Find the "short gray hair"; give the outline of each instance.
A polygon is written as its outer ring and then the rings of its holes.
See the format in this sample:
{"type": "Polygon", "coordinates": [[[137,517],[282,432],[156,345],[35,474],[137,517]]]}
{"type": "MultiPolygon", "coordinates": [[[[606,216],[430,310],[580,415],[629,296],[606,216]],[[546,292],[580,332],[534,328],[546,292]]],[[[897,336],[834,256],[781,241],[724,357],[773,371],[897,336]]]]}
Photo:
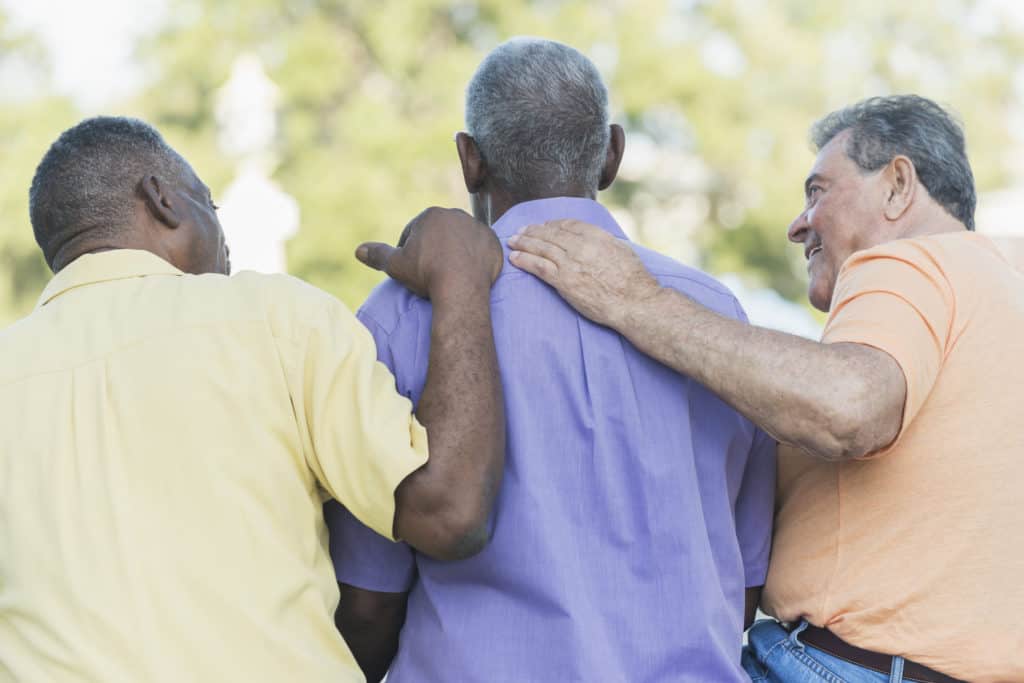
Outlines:
{"type": "Polygon", "coordinates": [[[475,140],[489,171],[503,187],[519,199],[541,196],[553,186],[576,184],[597,190],[610,136],[607,90],[595,65],[576,49],[557,42],[534,38],[515,38],[498,46],[481,63],[467,88],[465,116],[468,132],[475,140]]]}
{"type": "Polygon", "coordinates": [[[829,114],[814,124],[811,130],[811,138],[818,151],[843,130],[852,131],[845,148],[847,156],[866,172],[878,171],[899,154],[908,157],[913,163],[919,178],[931,197],[969,230],[974,230],[976,195],[973,173],[967,158],[964,133],[959,123],[943,108],[930,100],[914,94],[870,98],[829,114]]]}
{"type": "Polygon", "coordinates": [[[100,116],[85,120],[63,132],[46,153],[36,169],[29,193],[30,218],[36,239],[51,269],[56,270],[63,266],[69,247],[95,237],[110,237],[132,226],[139,183],[146,174],[152,174],[175,186],[185,182],[191,170],[187,162],[168,145],[158,131],[143,121],[133,118],[100,116]]]}

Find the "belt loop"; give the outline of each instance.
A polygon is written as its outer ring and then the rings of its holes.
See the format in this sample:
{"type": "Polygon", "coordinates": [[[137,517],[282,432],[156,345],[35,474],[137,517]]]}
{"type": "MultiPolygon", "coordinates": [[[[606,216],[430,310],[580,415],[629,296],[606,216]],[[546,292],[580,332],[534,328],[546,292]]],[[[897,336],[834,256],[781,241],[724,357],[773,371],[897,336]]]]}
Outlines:
{"type": "Polygon", "coordinates": [[[806,620],[802,620],[789,634],[789,640],[791,645],[802,650],[804,648],[804,644],[798,640],[798,636],[810,625],[806,620]]]}
{"type": "Polygon", "coordinates": [[[892,659],[892,664],[890,676],[890,683],[902,683],[904,680],[903,674],[904,666],[904,658],[900,656],[894,656],[892,659]]]}

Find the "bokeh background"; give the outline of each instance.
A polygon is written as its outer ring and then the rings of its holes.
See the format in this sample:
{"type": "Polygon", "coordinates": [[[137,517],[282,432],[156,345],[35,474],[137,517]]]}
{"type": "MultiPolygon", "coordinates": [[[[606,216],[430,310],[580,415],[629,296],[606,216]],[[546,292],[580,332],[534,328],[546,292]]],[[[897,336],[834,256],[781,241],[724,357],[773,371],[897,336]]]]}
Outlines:
{"type": "Polygon", "coordinates": [[[804,303],[806,278],[801,250],[786,243],[784,230],[803,205],[802,181],[813,160],[806,129],[820,114],[866,96],[917,91],[953,108],[963,120],[980,192],[979,231],[991,233],[1018,263],[1024,266],[1024,154],[1024,4],[1009,0],[831,3],[789,0],[482,0],[478,3],[418,0],[0,0],[0,326],[28,313],[49,275],[31,236],[26,195],[35,165],[57,134],[85,116],[102,113],[139,116],[155,124],[215,191],[237,264],[265,270],[286,269],[357,307],[380,276],[355,262],[353,248],[364,239],[394,241],[408,219],[430,204],[467,207],[452,136],[462,126],[463,88],[486,51],[513,35],[535,35],[568,42],[595,60],[610,88],[614,119],[627,129],[627,152],[618,182],[601,197],[636,240],[725,278],[739,293],[755,321],[813,336],[821,321],[804,303]]]}

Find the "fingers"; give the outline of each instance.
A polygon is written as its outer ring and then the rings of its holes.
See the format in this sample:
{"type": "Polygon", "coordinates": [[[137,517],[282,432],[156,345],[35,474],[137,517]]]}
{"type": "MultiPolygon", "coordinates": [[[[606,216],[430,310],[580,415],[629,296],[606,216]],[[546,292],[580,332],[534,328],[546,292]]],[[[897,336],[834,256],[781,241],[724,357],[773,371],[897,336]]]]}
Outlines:
{"type": "Polygon", "coordinates": [[[548,260],[557,265],[561,264],[567,256],[567,251],[559,244],[540,237],[535,237],[525,232],[510,238],[509,245],[515,251],[528,253],[548,260]]]}
{"type": "Polygon", "coordinates": [[[607,234],[603,230],[590,224],[574,219],[562,219],[551,221],[544,225],[556,226],[560,231],[579,236],[585,236],[589,234],[598,234],[602,235],[607,234]]]}
{"type": "Polygon", "coordinates": [[[357,246],[356,255],[357,259],[366,265],[378,271],[387,271],[390,258],[398,250],[386,244],[375,242],[367,242],[357,246]]]}
{"type": "Polygon", "coordinates": [[[531,225],[520,233],[548,240],[556,243],[568,250],[572,245],[581,241],[601,239],[608,236],[607,232],[593,225],[573,219],[560,219],[537,225],[531,225]]]}
{"type": "Polygon", "coordinates": [[[557,287],[558,283],[558,266],[553,262],[543,257],[539,256],[523,251],[511,251],[509,258],[511,263],[517,267],[541,279],[550,285],[557,287]]]}

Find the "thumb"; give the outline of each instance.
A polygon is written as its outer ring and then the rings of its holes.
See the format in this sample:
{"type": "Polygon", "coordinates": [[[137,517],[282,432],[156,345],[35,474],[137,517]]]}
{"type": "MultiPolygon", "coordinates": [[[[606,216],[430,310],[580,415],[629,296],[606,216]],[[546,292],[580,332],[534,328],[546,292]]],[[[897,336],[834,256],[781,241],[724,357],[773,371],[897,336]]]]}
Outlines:
{"type": "Polygon", "coordinates": [[[367,266],[379,271],[387,271],[387,267],[392,255],[397,251],[397,249],[384,243],[374,242],[367,242],[358,246],[356,250],[356,258],[367,266]]]}

